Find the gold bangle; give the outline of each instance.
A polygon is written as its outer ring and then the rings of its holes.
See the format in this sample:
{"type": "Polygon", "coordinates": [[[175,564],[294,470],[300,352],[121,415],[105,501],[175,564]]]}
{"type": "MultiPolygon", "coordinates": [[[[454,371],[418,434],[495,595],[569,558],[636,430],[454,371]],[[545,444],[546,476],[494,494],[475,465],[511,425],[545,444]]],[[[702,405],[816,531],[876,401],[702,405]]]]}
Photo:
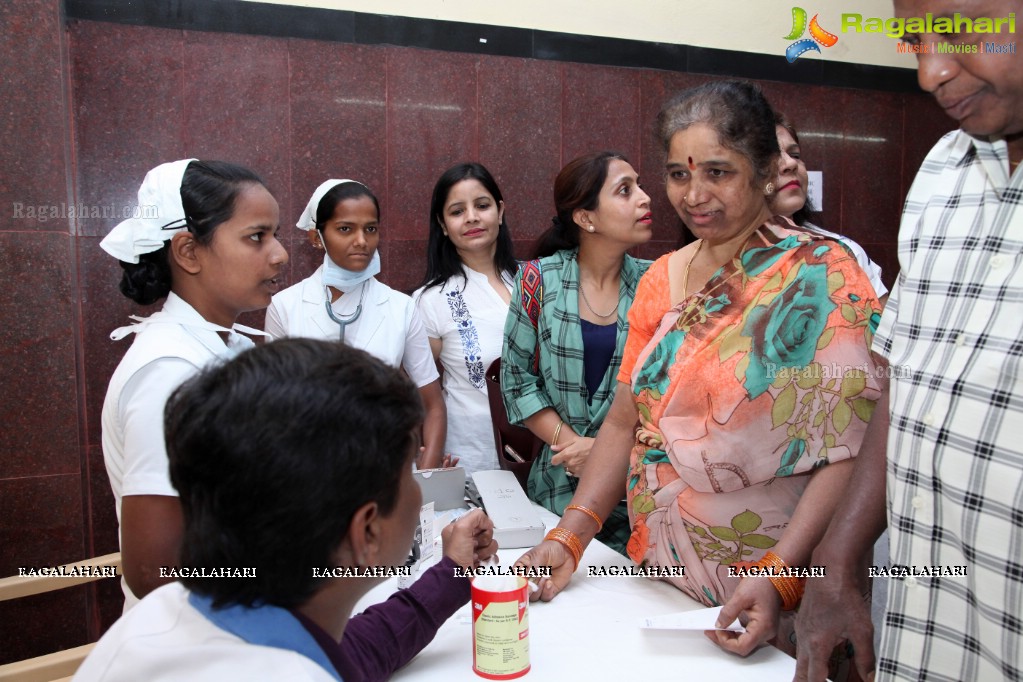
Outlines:
{"type": "Polygon", "coordinates": [[[599,516],[592,510],[581,505],[573,504],[566,507],[566,511],[571,510],[575,510],[583,513],[587,515],[595,521],[597,525],[597,534],[601,531],[603,525],[599,516]]]}
{"type": "Polygon", "coordinates": [[[551,442],[551,446],[557,445],[561,430],[564,422],[559,420],[559,423],[556,428],[551,442]]]}
{"type": "MultiPolygon", "coordinates": [[[[805,587],[805,578],[800,578],[784,575],[767,575],[782,598],[782,609],[788,611],[797,607],[802,597],[805,587]]],[[[761,568],[779,569],[783,570],[789,568],[782,559],[772,551],[768,551],[755,565],[761,568]]]]}
{"type": "Polygon", "coordinates": [[[550,540],[558,543],[564,546],[573,558],[575,565],[574,570],[578,569],[583,551],[581,542],[576,534],[568,529],[560,527],[555,527],[549,531],[545,537],[545,540],[550,540]]]}

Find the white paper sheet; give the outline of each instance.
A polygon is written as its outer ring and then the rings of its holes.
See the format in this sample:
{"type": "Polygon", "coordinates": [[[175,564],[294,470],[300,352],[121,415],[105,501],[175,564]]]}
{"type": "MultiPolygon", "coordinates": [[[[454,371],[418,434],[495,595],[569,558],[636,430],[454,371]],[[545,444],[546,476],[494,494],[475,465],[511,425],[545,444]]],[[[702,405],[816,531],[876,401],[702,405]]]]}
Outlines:
{"type": "Polygon", "coordinates": [[[721,607],[706,608],[677,613],[645,618],[641,624],[641,628],[654,629],[694,630],[700,631],[709,630],[727,630],[737,632],[746,632],[737,620],[726,628],[719,628],[715,626],[721,607]]]}

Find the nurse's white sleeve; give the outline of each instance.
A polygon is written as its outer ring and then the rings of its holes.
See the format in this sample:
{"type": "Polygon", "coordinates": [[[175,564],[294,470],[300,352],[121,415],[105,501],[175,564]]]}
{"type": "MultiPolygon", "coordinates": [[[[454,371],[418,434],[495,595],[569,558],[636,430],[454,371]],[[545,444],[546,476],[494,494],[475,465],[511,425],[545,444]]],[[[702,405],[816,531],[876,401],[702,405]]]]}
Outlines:
{"type": "Polygon", "coordinates": [[[199,371],[193,364],[178,358],[162,358],[148,364],[132,376],[125,385],[119,400],[120,421],[124,429],[124,470],[121,496],[140,495],[153,495],[178,496],[170,481],[164,438],[164,409],[167,401],[173,391],[199,371]]]}
{"type": "Polygon", "coordinates": [[[406,309],[406,340],[402,363],[403,368],[415,384],[420,388],[440,378],[429,344],[425,328],[415,306],[410,299],[409,304],[406,309]]]}
{"type": "Polygon", "coordinates": [[[264,331],[269,334],[274,339],[284,338],[287,334],[284,323],[275,301],[272,301],[266,312],[264,327],[264,331]]]}

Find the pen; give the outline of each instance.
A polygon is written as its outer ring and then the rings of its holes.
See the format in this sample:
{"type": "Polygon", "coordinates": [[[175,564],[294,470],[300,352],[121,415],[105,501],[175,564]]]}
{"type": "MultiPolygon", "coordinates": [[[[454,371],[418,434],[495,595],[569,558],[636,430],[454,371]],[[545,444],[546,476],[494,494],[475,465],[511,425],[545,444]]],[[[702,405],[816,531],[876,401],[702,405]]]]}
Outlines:
{"type": "Polygon", "coordinates": [[[513,448],[509,445],[505,444],[504,449],[505,453],[514,461],[518,463],[525,463],[526,460],[513,448]]]}

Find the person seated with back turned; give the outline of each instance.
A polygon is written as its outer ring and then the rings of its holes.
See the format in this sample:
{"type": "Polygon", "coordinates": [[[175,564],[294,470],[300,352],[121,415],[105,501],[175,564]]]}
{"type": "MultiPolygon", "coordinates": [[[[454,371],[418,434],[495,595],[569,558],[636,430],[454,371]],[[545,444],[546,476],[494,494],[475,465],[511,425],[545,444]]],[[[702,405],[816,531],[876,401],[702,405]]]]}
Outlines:
{"type": "Polygon", "coordinates": [[[79,670],[74,680],[366,680],[385,680],[430,642],[441,624],[470,598],[469,580],[455,575],[456,567],[471,568],[494,554],[493,525],[480,510],[467,514],[443,530],[444,557],[412,586],[351,618],[353,607],[380,579],[368,568],[401,566],[408,555],[423,499],[411,472],[424,412],[416,387],[400,372],[363,351],[325,340],[289,339],[246,351],[230,362],[209,368],[177,390],[166,404],[165,427],[171,479],[180,496],[184,517],[181,580],[156,589],[109,629],[79,670]],[[336,578],[336,567],[362,576],[336,578]],[[233,577],[202,577],[203,573],[225,573],[233,577]]]}

